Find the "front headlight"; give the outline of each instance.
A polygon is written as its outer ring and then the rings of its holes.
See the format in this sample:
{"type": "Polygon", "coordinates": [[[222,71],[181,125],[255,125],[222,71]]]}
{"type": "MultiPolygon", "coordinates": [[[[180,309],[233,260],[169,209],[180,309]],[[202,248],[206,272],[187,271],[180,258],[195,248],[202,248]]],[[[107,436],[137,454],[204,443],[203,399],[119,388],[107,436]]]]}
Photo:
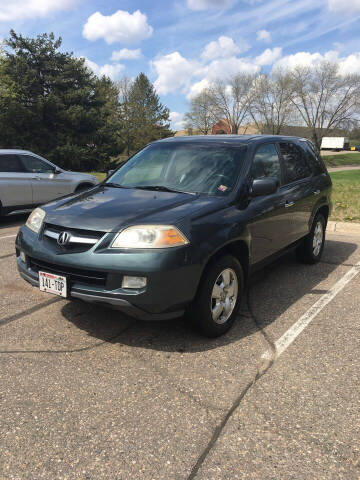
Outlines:
{"type": "Polygon", "coordinates": [[[176,227],[169,225],[141,225],[137,226],[128,227],[117,235],[111,245],[111,248],[163,248],[174,247],[184,245],[190,243],[187,239],[176,227]]]}
{"type": "Polygon", "coordinates": [[[40,208],[36,208],[30,215],[26,223],[26,226],[34,232],[37,233],[39,232],[42,225],[45,217],[46,215],[45,211],[40,208]]]}

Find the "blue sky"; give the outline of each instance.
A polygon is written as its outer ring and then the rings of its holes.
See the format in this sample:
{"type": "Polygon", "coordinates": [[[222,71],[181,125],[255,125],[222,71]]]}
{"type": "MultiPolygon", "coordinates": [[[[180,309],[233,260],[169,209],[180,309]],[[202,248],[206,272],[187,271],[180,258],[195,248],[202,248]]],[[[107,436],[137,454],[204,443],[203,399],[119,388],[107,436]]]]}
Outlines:
{"type": "Polygon", "coordinates": [[[189,99],[214,79],[243,71],[252,73],[302,64],[314,64],[325,58],[338,62],[342,72],[360,72],[360,0],[136,0],[110,0],[106,2],[93,0],[0,0],[0,38],[6,37],[10,29],[32,36],[39,33],[52,31],[63,38],[63,48],[87,59],[88,65],[98,74],[104,73],[116,79],[124,75],[134,77],[141,71],[145,72],[155,84],[163,102],[172,111],[173,128],[181,128],[182,114],[187,111],[189,99]]]}

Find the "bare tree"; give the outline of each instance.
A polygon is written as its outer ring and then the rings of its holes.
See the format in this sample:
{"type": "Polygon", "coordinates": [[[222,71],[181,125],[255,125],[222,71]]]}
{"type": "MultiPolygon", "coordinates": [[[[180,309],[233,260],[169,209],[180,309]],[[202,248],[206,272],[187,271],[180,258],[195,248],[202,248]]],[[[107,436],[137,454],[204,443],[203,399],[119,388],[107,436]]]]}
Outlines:
{"type": "Polygon", "coordinates": [[[208,90],[205,89],[197,95],[191,99],[190,106],[190,111],[185,114],[185,123],[187,131],[191,129],[206,135],[210,133],[215,120],[214,110],[211,97],[208,90]]]}
{"type": "Polygon", "coordinates": [[[278,135],[282,132],[284,126],[289,124],[289,120],[293,116],[294,108],[292,101],[292,97],[291,78],[289,74],[276,71],[270,76],[264,74],[257,76],[254,80],[249,111],[252,119],[260,132],[263,133],[278,135]]]}
{"type": "Polygon", "coordinates": [[[238,133],[239,128],[248,116],[251,97],[251,93],[254,77],[251,75],[239,73],[226,82],[221,80],[216,81],[209,89],[209,93],[213,107],[214,114],[218,120],[225,119],[231,129],[231,133],[236,134],[238,133]]]}
{"type": "Polygon", "coordinates": [[[300,116],[302,120],[311,131],[312,138],[318,149],[320,149],[322,137],[327,136],[332,129],[340,128],[353,120],[356,116],[360,103],[360,75],[341,75],[338,65],[325,61],[315,67],[297,67],[290,73],[293,92],[292,102],[300,116]]]}
{"type": "Polygon", "coordinates": [[[123,126],[122,130],[124,131],[125,146],[128,157],[130,155],[131,147],[133,142],[133,138],[132,131],[133,130],[131,113],[130,102],[129,98],[133,82],[129,77],[123,76],[121,80],[117,84],[119,91],[120,115],[123,126]]]}

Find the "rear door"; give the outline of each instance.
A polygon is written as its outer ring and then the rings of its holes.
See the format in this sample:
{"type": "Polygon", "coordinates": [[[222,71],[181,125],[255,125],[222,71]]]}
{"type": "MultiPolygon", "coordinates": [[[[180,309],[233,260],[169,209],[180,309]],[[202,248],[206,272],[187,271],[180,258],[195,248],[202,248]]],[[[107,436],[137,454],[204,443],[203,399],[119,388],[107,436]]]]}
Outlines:
{"type": "Polygon", "coordinates": [[[312,212],[315,203],[315,199],[313,181],[313,173],[306,157],[305,151],[298,144],[293,141],[279,142],[279,146],[284,174],[284,184],[281,189],[285,202],[285,208],[288,210],[291,221],[291,243],[303,237],[309,233],[309,225],[312,212]]]}
{"type": "Polygon", "coordinates": [[[55,167],[51,164],[33,155],[23,154],[21,158],[25,168],[31,175],[34,203],[38,204],[42,204],[72,192],[71,191],[71,184],[64,173],[55,174],[55,167]]]}
{"type": "Polygon", "coordinates": [[[29,207],[34,204],[33,199],[31,181],[29,173],[26,172],[22,163],[18,155],[14,154],[0,154],[0,198],[3,207],[29,207]]]}
{"type": "MultiPolygon", "coordinates": [[[[249,228],[252,239],[252,249],[251,253],[252,259],[252,263],[256,263],[266,258],[280,250],[289,244],[293,235],[289,227],[289,215],[285,205],[285,201],[281,188],[274,194],[252,198],[248,207],[249,215],[252,219],[249,224],[249,228]]],[[[253,179],[259,179],[268,177],[275,178],[282,184],[281,164],[279,158],[278,151],[274,143],[266,143],[259,146],[254,154],[250,174],[253,179]]]]}

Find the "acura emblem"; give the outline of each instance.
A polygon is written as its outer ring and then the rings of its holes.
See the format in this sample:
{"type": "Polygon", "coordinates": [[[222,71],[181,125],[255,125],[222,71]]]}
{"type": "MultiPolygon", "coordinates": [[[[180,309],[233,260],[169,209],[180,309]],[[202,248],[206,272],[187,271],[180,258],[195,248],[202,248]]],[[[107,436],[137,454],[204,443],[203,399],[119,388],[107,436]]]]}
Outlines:
{"type": "Polygon", "coordinates": [[[71,238],[71,235],[67,232],[61,232],[58,237],[57,242],[60,246],[64,246],[68,244],[71,238]]]}

